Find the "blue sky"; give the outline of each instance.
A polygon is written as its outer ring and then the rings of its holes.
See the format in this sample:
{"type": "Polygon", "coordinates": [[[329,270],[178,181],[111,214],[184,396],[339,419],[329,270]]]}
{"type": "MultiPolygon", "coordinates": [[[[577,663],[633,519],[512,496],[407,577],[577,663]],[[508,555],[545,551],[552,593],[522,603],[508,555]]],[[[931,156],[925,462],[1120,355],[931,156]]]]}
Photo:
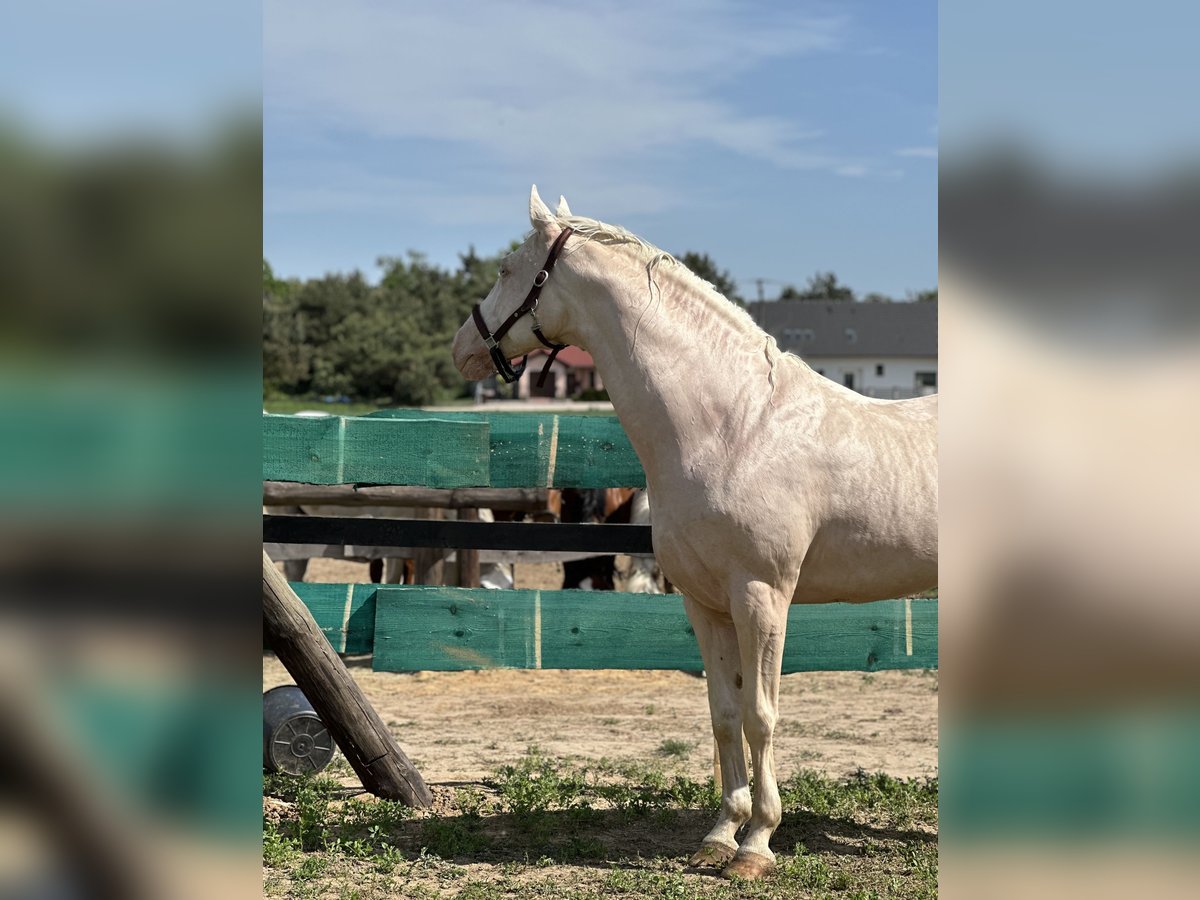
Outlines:
{"type": "Polygon", "coordinates": [[[262,22],[258,4],[244,0],[40,0],[36,3],[7,3],[0,29],[0,118],[45,138],[70,144],[131,138],[140,135],[202,140],[212,133],[215,124],[256,114],[262,74],[262,22]]]}
{"type": "Polygon", "coordinates": [[[937,11],[935,2],[746,3],[711,0],[585,4],[531,0],[418,2],[269,0],[264,5],[264,253],[281,276],[307,276],[358,268],[374,279],[377,257],[421,250],[434,262],[452,267],[468,245],[492,253],[526,231],[528,186],[535,181],[548,203],[563,192],[576,213],[621,224],[671,252],[707,251],[752,294],[754,278],[801,284],[813,271],[831,269],[859,292],[879,291],[898,296],[936,283],[937,11]]]}

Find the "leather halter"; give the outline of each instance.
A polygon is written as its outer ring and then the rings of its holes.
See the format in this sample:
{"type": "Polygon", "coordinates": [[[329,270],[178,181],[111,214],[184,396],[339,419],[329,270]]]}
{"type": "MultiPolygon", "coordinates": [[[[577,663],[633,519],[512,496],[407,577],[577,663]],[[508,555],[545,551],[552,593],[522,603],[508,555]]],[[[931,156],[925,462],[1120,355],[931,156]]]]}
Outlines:
{"type": "Polygon", "coordinates": [[[552,342],[543,335],[536,311],[542,290],[568,238],[574,231],[567,226],[557,237],[542,268],[535,277],[533,285],[522,304],[493,332],[489,332],[483,318],[479,302],[473,307],[472,316],[500,377],[507,383],[515,382],[525,371],[528,355],[524,357],[519,365],[514,367],[500,348],[500,342],[516,322],[527,313],[533,320],[532,331],[541,343],[552,350],[537,382],[537,387],[541,388],[558,353],[569,345],[552,342]]]}

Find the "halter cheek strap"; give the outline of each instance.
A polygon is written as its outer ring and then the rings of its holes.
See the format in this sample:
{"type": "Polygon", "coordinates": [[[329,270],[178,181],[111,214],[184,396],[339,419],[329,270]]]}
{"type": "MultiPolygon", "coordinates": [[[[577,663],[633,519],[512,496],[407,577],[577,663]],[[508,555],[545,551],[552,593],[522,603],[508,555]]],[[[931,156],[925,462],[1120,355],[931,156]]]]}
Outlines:
{"type": "Polygon", "coordinates": [[[507,383],[515,382],[525,371],[528,355],[523,358],[520,364],[514,367],[500,348],[500,342],[516,322],[527,313],[533,320],[532,331],[540,342],[552,350],[538,379],[537,386],[541,388],[558,353],[569,345],[552,342],[544,335],[536,313],[541,293],[567,240],[574,230],[568,227],[562,230],[556,239],[542,268],[536,275],[532,286],[524,301],[502,324],[494,333],[488,330],[478,303],[473,307],[472,317],[500,377],[507,383]]]}

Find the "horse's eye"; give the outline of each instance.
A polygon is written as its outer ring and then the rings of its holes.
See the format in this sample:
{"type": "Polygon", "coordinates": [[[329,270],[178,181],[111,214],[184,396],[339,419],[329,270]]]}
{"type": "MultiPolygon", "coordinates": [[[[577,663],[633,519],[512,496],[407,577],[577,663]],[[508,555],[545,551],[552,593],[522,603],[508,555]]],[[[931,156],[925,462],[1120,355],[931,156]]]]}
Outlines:
{"type": "Polygon", "coordinates": [[[502,266],[499,271],[500,277],[505,277],[509,275],[510,271],[508,267],[502,266]]]}

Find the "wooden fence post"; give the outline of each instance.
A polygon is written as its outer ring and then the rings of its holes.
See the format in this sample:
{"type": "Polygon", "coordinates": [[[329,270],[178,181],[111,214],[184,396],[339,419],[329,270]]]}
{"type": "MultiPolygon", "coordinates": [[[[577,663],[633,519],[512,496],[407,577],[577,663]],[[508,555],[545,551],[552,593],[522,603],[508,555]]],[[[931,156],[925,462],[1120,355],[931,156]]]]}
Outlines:
{"type": "Polygon", "coordinates": [[[310,702],[368,791],[382,798],[401,801],[413,807],[429,807],[433,797],[421,776],[399,746],[333,649],[308,610],[264,552],[263,557],[263,621],[266,640],[310,702]]]}
{"type": "MultiPolygon", "coordinates": [[[[480,557],[478,549],[466,549],[460,548],[456,551],[458,563],[459,586],[469,588],[480,588],[480,557]]],[[[478,508],[461,508],[459,512],[459,520],[466,521],[480,521],[478,508]]]]}

